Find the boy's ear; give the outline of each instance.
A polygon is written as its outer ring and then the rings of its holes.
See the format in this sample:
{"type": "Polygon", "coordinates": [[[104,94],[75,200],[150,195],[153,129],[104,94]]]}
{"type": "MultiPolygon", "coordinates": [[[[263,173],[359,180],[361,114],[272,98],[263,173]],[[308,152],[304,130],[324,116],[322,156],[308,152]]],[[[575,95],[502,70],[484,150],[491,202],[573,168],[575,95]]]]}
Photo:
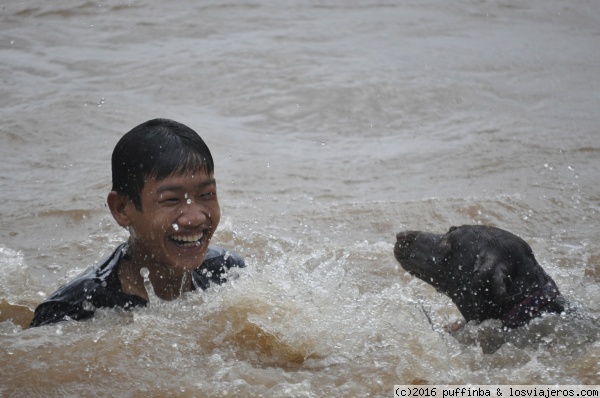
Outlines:
{"type": "Polygon", "coordinates": [[[131,225],[131,217],[130,213],[134,207],[133,203],[127,198],[123,195],[118,194],[116,191],[110,191],[107,197],[107,203],[113,217],[119,225],[125,228],[131,225]]]}

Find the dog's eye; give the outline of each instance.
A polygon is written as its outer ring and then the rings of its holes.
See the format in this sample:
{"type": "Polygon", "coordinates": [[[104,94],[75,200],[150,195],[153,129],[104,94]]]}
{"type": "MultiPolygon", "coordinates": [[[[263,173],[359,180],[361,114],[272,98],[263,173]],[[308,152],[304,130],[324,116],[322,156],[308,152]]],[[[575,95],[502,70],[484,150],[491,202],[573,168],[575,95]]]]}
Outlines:
{"type": "Polygon", "coordinates": [[[442,238],[440,241],[439,246],[440,249],[444,251],[449,251],[451,248],[451,244],[450,240],[446,238],[442,238]]]}

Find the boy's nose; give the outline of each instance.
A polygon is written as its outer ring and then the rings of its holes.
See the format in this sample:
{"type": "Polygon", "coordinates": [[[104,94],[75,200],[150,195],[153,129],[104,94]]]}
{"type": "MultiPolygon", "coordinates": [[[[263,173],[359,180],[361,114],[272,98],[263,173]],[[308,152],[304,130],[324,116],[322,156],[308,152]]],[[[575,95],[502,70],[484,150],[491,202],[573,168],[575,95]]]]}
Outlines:
{"type": "Polygon", "coordinates": [[[178,224],[184,227],[194,227],[199,226],[205,223],[210,217],[208,210],[199,202],[191,201],[182,207],[181,214],[178,219],[178,224]]]}

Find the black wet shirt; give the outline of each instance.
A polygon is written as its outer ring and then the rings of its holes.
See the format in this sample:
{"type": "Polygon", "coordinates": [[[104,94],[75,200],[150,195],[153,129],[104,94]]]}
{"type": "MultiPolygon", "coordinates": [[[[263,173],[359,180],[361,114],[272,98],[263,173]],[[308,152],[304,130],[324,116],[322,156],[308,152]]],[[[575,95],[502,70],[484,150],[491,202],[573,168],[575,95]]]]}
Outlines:
{"type": "MultiPolygon", "coordinates": [[[[110,308],[119,307],[127,309],[133,307],[147,305],[147,301],[139,296],[126,294],[122,290],[117,271],[119,262],[126,252],[127,244],[123,243],[112,254],[94,266],[85,271],[75,279],[59,289],[36,308],[30,327],[45,325],[69,319],[82,320],[93,316],[96,308],[110,308]]],[[[206,290],[212,283],[221,284],[227,281],[223,275],[232,267],[245,267],[243,258],[218,246],[209,246],[203,265],[191,272],[194,290],[199,289],[206,290]]]]}

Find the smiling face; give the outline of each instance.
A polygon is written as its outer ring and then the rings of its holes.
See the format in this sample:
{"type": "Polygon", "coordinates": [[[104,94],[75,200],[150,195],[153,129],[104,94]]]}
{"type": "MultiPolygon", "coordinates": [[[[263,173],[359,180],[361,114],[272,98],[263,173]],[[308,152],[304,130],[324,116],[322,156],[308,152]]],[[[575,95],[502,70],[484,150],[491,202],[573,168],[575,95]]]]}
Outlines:
{"type": "Polygon", "coordinates": [[[132,259],[137,262],[147,262],[150,269],[155,267],[163,272],[168,270],[171,275],[178,276],[197,268],[202,264],[213,234],[220,220],[220,211],[215,178],[203,171],[194,173],[176,174],[160,180],[148,177],[141,192],[141,209],[137,209],[131,201],[126,205],[127,223],[131,234],[130,241],[130,248],[132,259]]]}

